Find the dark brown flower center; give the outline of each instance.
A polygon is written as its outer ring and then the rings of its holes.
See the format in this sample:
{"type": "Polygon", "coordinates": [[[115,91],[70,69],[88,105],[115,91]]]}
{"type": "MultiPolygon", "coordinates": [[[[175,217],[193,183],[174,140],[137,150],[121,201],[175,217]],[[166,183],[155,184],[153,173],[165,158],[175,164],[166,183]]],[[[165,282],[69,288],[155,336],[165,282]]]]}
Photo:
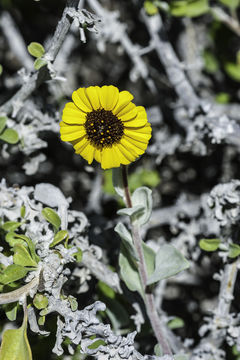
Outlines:
{"type": "Polygon", "coordinates": [[[101,150],[105,147],[110,147],[114,144],[119,142],[123,135],[123,131],[124,127],[122,121],[119,119],[110,111],[102,109],[98,109],[91,112],[87,113],[86,120],[85,124],[84,124],[88,139],[92,145],[101,150]]]}

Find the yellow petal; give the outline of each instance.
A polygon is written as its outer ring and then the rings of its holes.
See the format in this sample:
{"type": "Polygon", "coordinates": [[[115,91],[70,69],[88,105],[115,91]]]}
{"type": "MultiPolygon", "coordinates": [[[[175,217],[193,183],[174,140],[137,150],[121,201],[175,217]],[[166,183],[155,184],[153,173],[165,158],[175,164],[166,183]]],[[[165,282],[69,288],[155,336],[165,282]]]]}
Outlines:
{"type": "Polygon", "coordinates": [[[128,149],[128,150],[136,155],[136,157],[144,153],[144,151],[145,150],[141,149],[133,144],[124,137],[123,137],[120,142],[120,143],[124,148],[128,149]]]}
{"type": "Polygon", "coordinates": [[[115,151],[120,161],[120,164],[126,165],[130,163],[129,161],[120,150],[119,148],[119,144],[118,144],[116,145],[115,146],[115,151]]]}
{"type": "Polygon", "coordinates": [[[131,134],[135,133],[139,134],[138,133],[149,135],[151,135],[152,131],[151,126],[147,126],[147,123],[145,126],[139,127],[133,127],[135,126],[129,127],[125,125],[129,123],[124,122],[124,126],[126,129],[126,131],[130,131],[133,133],[131,134]]]}
{"type": "Polygon", "coordinates": [[[86,132],[83,126],[70,126],[68,127],[61,127],[60,129],[61,139],[64,141],[70,141],[75,140],[82,137],[86,134],[86,132]],[[73,128],[75,129],[72,129],[73,128]]]}
{"type": "Polygon", "coordinates": [[[137,117],[133,119],[128,121],[124,121],[124,127],[131,128],[140,127],[144,127],[146,125],[147,121],[147,119],[145,118],[139,118],[137,117]]]}
{"type": "Polygon", "coordinates": [[[85,112],[90,112],[92,111],[92,107],[85,93],[85,89],[83,88],[79,88],[79,89],[73,92],[72,97],[73,101],[78,108],[85,112]]]}
{"type": "Polygon", "coordinates": [[[84,137],[83,137],[72,142],[73,145],[76,153],[79,154],[80,154],[80,152],[88,143],[89,145],[89,142],[85,135],[84,137]]]}
{"type": "Polygon", "coordinates": [[[63,134],[68,133],[72,133],[76,131],[79,131],[84,130],[85,134],[86,133],[85,129],[83,125],[71,125],[67,124],[62,121],[60,124],[60,132],[63,134]]]}
{"type": "Polygon", "coordinates": [[[102,151],[102,157],[101,166],[103,169],[107,169],[117,167],[119,167],[120,163],[120,161],[116,155],[116,152],[110,148],[104,148],[102,151]]]}
{"type": "Polygon", "coordinates": [[[132,111],[136,111],[133,109],[136,109],[136,105],[130,102],[131,103],[129,103],[116,114],[117,117],[120,118],[125,115],[131,112],[132,111]]]}
{"type": "Polygon", "coordinates": [[[84,159],[88,161],[88,164],[91,164],[93,160],[95,148],[90,144],[89,143],[84,147],[83,147],[79,150],[78,151],[78,152],[84,159]]]}
{"type": "Polygon", "coordinates": [[[90,102],[93,109],[96,110],[100,108],[101,106],[101,104],[99,98],[99,92],[100,88],[97,86],[91,86],[85,89],[87,97],[88,97],[89,101],[90,102]]]}
{"type": "Polygon", "coordinates": [[[141,142],[148,143],[148,142],[151,137],[151,133],[145,133],[147,132],[142,133],[141,130],[142,128],[139,129],[139,131],[135,130],[129,130],[129,128],[125,128],[124,130],[124,134],[129,137],[133,139],[141,142]]]}
{"type": "Polygon", "coordinates": [[[136,147],[141,151],[145,152],[146,149],[148,145],[148,143],[141,142],[139,141],[126,136],[124,136],[121,140],[121,142],[123,138],[124,139],[131,144],[136,147]]]}
{"type": "Polygon", "coordinates": [[[66,123],[71,124],[81,124],[85,123],[86,119],[86,113],[82,112],[73,102],[70,102],[66,104],[63,110],[62,120],[66,123]]]}
{"type": "Polygon", "coordinates": [[[118,118],[122,121],[124,121],[122,122],[128,121],[132,119],[135,119],[136,118],[138,113],[137,112],[136,107],[134,108],[130,111],[122,115],[118,114],[118,118]]]}
{"type": "Polygon", "coordinates": [[[94,157],[97,162],[101,163],[102,157],[102,152],[100,150],[96,149],[95,148],[94,157]]]}
{"type": "Polygon", "coordinates": [[[115,86],[109,85],[111,86],[104,86],[99,89],[99,94],[100,100],[102,107],[106,110],[111,110],[114,108],[118,101],[119,97],[119,90],[115,86]]]}
{"type": "Polygon", "coordinates": [[[123,146],[119,143],[118,146],[118,148],[123,155],[128,161],[128,163],[129,163],[135,160],[137,156],[136,155],[134,152],[129,151],[129,147],[128,149],[123,146]]]}
{"type": "Polygon", "coordinates": [[[133,98],[133,96],[130,92],[126,91],[122,91],[119,93],[119,97],[118,102],[113,110],[113,114],[117,114],[130,103],[133,98]]]}

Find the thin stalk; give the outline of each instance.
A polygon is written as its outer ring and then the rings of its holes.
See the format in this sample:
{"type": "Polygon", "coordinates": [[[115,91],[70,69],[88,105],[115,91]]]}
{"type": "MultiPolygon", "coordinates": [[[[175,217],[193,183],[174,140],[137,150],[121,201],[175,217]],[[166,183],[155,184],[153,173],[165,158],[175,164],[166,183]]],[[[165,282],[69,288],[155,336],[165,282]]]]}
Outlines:
{"type": "MultiPolygon", "coordinates": [[[[144,300],[148,317],[157,340],[162,349],[163,353],[167,355],[172,355],[170,347],[167,341],[164,336],[160,320],[155,306],[154,299],[152,294],[147,286],[147,271],[142,245],[142,241],[139,226],[135,223],[132,222],[132,232],[133,242],[139,259],[138,263],[138,267],[141,283],[143,289],[144,295],[144,300]]],[[[127,166],[123,165],[122,168],[122,175],[124,191],[125,195],[125,199],[127,207],[131,208],[132,204],[131,197],[128,184],[127,166]]]]}

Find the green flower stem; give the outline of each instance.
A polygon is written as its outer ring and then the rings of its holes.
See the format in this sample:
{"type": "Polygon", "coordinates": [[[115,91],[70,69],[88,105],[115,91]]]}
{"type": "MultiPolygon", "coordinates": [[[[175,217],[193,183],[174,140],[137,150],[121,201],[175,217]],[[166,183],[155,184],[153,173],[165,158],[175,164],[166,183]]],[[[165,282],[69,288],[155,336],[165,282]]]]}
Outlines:
{"type": "MultiPolygon", "coordinates": [[[[132,232],[133,242],[139,259],[138,264],[138,268],[141,282],[143,290],[145,295],[144,300],[148,316],[152,326],[155,335],[158,342],[161,347],[164,354],[167,355],[172,355],[170,347],[164,336],[160,320],[155,306],[154,299],[153,295],[150,290],[147,286],[147,270],[142,247],[142,241],[138,224],[132,222],[132,232]]],[[[130,208],[132,207],[131,195],[129,189],[128,185],[127,166],[123,164],[122,169],[122,175],[126,206],[130,208]]]]}

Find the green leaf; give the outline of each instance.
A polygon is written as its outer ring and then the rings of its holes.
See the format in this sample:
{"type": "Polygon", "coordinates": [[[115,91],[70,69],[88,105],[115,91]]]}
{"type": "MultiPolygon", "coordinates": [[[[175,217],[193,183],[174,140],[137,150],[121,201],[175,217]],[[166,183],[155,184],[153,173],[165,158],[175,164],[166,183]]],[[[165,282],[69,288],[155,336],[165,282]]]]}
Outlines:
{"type": "Polygon", "coordinates": [[[24,320],[22,326],[18,329],[14,329],[6,330],[3,334],[2,342],[0,352],[0,360],[32,360],[32,355],[30,346],[28,341],[27,334],[27,318],[24,318],[24,320]]]}
{"type": "Polygon", "coordinates": [[[71,309],[72,311],[76,311],[78,308],[78,303],[75,297],[74,297],[70,295],[69,297],[68,295],[68,300],[70,304],[71,309]]]}
{"type": "Polygon", "coordinates": [[[37,266],[37,262],[34,260],[32,258],[26,247],[25,247],[21,244],[16,244],[13,249],[14,251],[13,260],[16,265],[27,266],[35,267],[37,266]]]}
{"type": "Polygon", "coordinates": [[[2,140],[10,144],[15,144],[19,141],[19,137],[17,132],[13,129],[8,128],[4,130],[0,135],[0,140],[2,140]]]}
{"type": "Polygon", "coordinates": [[[175,317],[175,318],[169,321],[167,325],[168,325],[169,328],[173,330],[174,329],[182,328],[184,326],[184,322],[181,318],[177,317],[175,317]]]}
{"type": "Polygon", "coordinates": [[[204,14],[208,12],[209,10],[208,0],[175,0],[170,3],[170,11],[173,16],[179,16],[196,17],[204,14]]]}
{"type": "Polygon", "coordinates": [[[90,349],[96,349],[100,346],[103,345],[103,346],[107,344],[102,340],[100,339],[98,340],[96,340],[96,341],[87,347],[90,349]]]}
{"type": "Polygon", "coordinates": [[[3,70],[3,68],[1,64],[0,65],[0,76],[2,74],[3,70]]]}
{"type": "Polygon", "coordinates": [[[36,42],[31,42],[28,46],[27,48],[29,53],[33,56],[37,58],[41,57],[45,52],[45,49],[44,48],[40,43],[36,42]]]}
{"type": "Polygon", "coordinates": [[[240,1],[238,0],[217,0],[220,2],[228,7],[229,7],[229,9],[233,10],[237,8],[240,4],[240,1]]]}
{"type": "Polygon", "coordinates": [[[6,234],[5,239],[11,247],[13,247],[17,244],[21,244],[25,246],[26,244],[25,240],[21,239],[17,234],[13,232],[10,232],[6,234]]]}
{"type": "Polygon", "coordinates": [[[112,174],[112,169],[108,169],[108,170],[103,171],[103,191],[108,194],[112,194],[111,195],[115,194],[115,190],[113,185],[112,174]]]}
{"type": "Polygon", "coordinates": [[[160,179],[159,175],[157,171],[152,171],[141,168],[135,172],[129,175],[129,185],[130,191],[133,191],[140,187],[145,186],[151,187],[155,187],[160,183],[160,179]]]}
{"type": "Polygon", "coordinates": [[[15,321],[16,319],[18,304],[18,302],[13,302],[15,303],[11,303],[2,305],[4,310],[7,317],[10,321],[15,321]]]}
{"type": "Polygon", "coordinates": [[[215,101],[220,104],[228,104],[230,101],[230,95],[228,93],[222,92],[220,93],[218,93],[215,97],[215,101]]]}
{"type": "Polygon", "coordinates": [[[149,285],[159,281],[163,279],[168,278],[175,275],[189,267],[189,263],[184,257],[176,248],[168,244],[164,244],[159,250],[156,255],[155,260],[155,269],[152,275],[148,279],[147,285],[149,285]]]}
{"type": "Polygon", "coordinates": [[[142,297],[144,296],[139,275],[135,263],[128,253],[123,245],[121,245],[120,249],[119,262],[121,278],[122,278],[128,288],[132,291],[137,291],[142,297]]]}
{"type": "Polygon", "coordinates": [[[77,263],[78,262],[81,262],[82,260],[82,250],[80,248],[76,248],[79,250],[77,252],[72,255],[76,258],[77,263]]]}
{"type": "Polygon", "coordinates": [[[217,59],[213,53],[208,50],[205,50],[202,55],[204,60],[205,70],[209,73],[213,74],[217,72],[219,68],[219,63],[217,59]]]}
{"type": "Polygon", "coordinates": [[[43,209],[42,212],[43,217],[50,223],[52,224],[56,232],[59,228],[61,224],[61,220],[59,216],[55,211],[48,207],[47,207],[43,209]]]}
{"type": "Polygon", "coordinates": [[[99,290],[100,290],[102,294],[108,298],[114,299],[116,294],[115,293],[113,289],[108,286],[108,285],[101,281],[99,281],[97,286],[99,290]]]}
{"type": "Polygon", "coordinates": [[[235,258],[240,255],[240,246],[238,244],[232,243],[230,245],[229,243],[229,248],[228,257],[231,258],[235,258]]]}
{"type": "Polygon", "coordinates": [[[34,306],[38,309],[43,309],[47,307],[48,305],[48,298],[46,296],[39,293],[37,293],[34,297],[33,302],[34,306]]]}
{"type": "Polygon", "coordinates": [[[47,61],[47,60],[41,58],[37,58],[34,63],[34,67],[37,71],[38,70],[43,67],[46,66],[48,62],[47,61]]]}
{"type": "Polygon", "coordinates": [[[22,223],[20,222],[9,221],[5,222],[2,226],[2,229],[6,231],[11,232],[15,231],[16,229],[22,225],[22,223]]]}
{"type": "Polygon", "coordinates": [[[0,119],[0,134],[1,134],[6,125],[7,119],[7,117],[3,116],[1,116],[0,119]]]}
{"type": "Polygon", "coordinates": [[[38,319],[38,323],[41,327],[42,326],[45,324],[45,318],[47,317],[43,316],[40,316],[38,319]]]}
{"type": "Polygon", "coordinates": [[[140,206],[141,206],[145,209],[143,211],[139,212],[133,216],[133,221],[137,221],[139,225],[143,225],[147,223],[149,221],[152,211],[152,192],[149,188],[145,187],[141,187],[137,189],[136,189],[132,195],[132,203],[133,207],[140,206]]]}
{"type": "Polygon", "coordinates": [[[35,246],[31,239],[30,238],[26,236],[21,234],[17,234],[13,232],[8,232],[10,233],[6,234],[5,240],[8,242],[11,247],[13,247],[17,244],[20,244],[26,247],[27,244],[30,251],[30,253],[34,261],[35,260],[37,262],[39,261],[39,257],[36,254],[35,250],[35,246]]]}
{"type": "Polygon", "coordinates": [[[122,168],[120,167],[118,168],[113,168],[112,171],[112,183],[117,194],[122,198],[124,197],[124,189],[122,175],[122,168]]]}
{"type": "Polygon", "coordinates": [[[211,252],[212,251],[216,251],[218,248],[220,244],[220,239],[202,239],[199,241],[199,245],[201,249],[207,251],[211,252]]]}
{"type": "Polygon", "coordinates": [[[158,9],[154,4],[152,1],[146,0],[148,1],[144,1],[144,8],[147,14],[151,16],[152,15],[154,15],[158,13],[158,9]]]}
{"type": "Polygon", "coordinates": [[[49,247],[51,248],[55,246],[62,241],[68,237],[68,234],[67,230],[59,230],[61,231],[57,232],[52,243],[51,243],[49,247]]]}
{"type": "Polygon", "coordinates": [[[8,266],[3,270],[1,271],[0,276],[0,283],[5,285],[23,278],[24,277],[25,277],[28,272],[28,269],[27,269],[22,266],[14,264],[12,264],[8,266]]]}
{"type": "Polygon", "coordinates": [[[227,62],[224,66],[224,68],[227,73],[232,79],[236,81],[240,81],[240,65],[238,64],[227,62]]]}
{"type": "Polygon", "coordinates": [[[20,210],[20,214],[23,219],[25,217],[26,209],[24,205],[23,205],[20,210]]]}

